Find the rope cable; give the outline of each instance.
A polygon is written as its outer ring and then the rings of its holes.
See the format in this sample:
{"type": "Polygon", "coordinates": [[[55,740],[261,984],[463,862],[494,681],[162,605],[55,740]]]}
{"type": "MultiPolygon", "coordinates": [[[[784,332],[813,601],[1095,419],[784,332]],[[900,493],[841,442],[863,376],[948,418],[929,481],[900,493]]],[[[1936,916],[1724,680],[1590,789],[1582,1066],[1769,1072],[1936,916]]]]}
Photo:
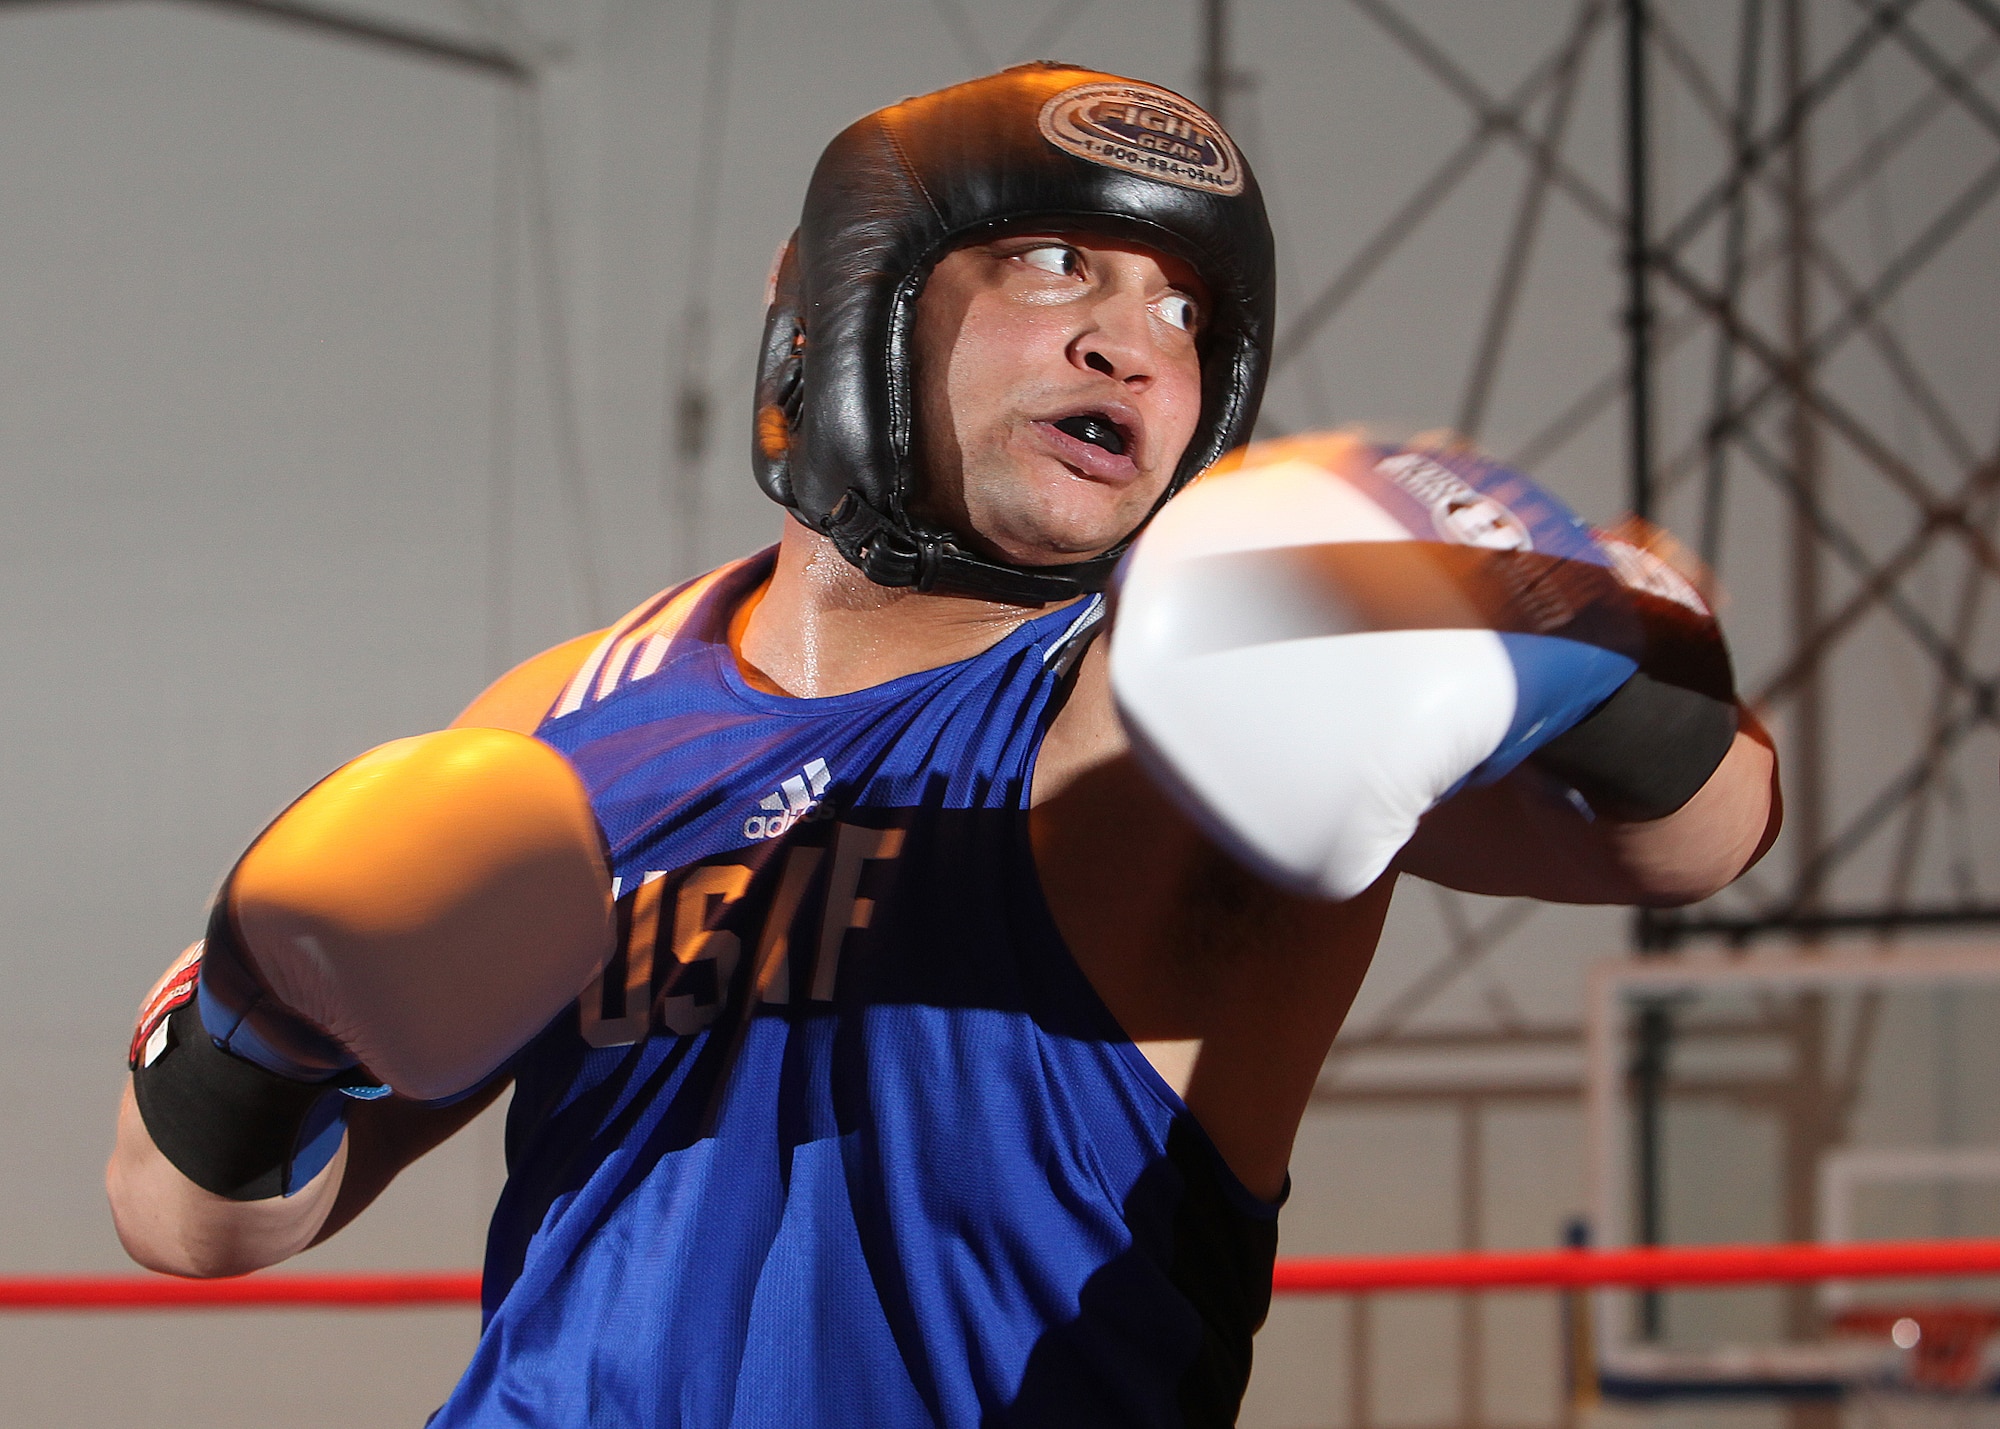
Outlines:
{"type": "Polygon", "coordinates": [[[519,173],[509,110],[519,97],[510,91],[499,96],[496,120],[494,264],[485,579],[485,671],[491,679],[509,667],[512,642],[513,554],[516,422],[515,397],[518,372],[518,329],[517,225],[519,173]]]}
{"type": "MultiPolygon", "coordinates": [[[[608,620],[594,550],[595,528],[576,391],[574,354],[564,297],[554,211],[553,179],[547,151],[538,69],[529,69],[504,106],[503,128],[508,136],[518,177],[513,213],[526,221],[526,251],[561,500],[565,516],[565,550],[584,619],[592,628],[608,620]]],[[[459,0],[460,7],[480,24],[496,42],[516,54],[545,56],[550,50],[539,43],[508,0],[459,0]]],[[[507,459],[506,477],[509,526],[515,481],[512,456],[507,459]]],[[[511,581],[511,551],[507,564],[511,581]]],[[[512,399],[508,398],[510,428],[512,399]]]]}
{"type": "Polygon", "coordinates": [[[677,579],[694,576],[701,566],[703,510],[703,478],[712,413],[710,290],[713,252],[720,221],[720,199],[735,32],[736,0],[714,0],[711,12],[696,169],[688,212],[688,242],[677,364],[670,352],[668,361],[673,373],[666,396],[662,435],[665,493],[670,509],[678,505],[677,579]]]}

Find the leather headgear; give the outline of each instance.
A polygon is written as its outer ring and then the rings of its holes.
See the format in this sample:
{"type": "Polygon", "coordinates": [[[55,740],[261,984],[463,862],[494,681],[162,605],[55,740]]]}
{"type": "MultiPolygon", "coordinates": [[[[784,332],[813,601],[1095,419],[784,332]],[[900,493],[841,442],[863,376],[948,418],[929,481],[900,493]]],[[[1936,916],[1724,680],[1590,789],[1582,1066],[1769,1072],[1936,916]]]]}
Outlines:
{"type": "Polygon", "coordinates": [[[950,588],[1033,604],[1101,589],[1136,530],[1103,556],[1069,565],[1020,567],[974,554],[951,532],[924,524],[911,511],[919,475],[914,461],[911,335],[918,296],[933,267],[949,250],[983,235],[1018,228],[1089,231],[1139,243],[1190,263],[1209,289],[1201,335],[1202,405],[1196,430],[1161,500],[1250,435],[1266,377],[1274,318],[1274,246],[1258,187],[1233,142],[1200,108],[1157,86],[1044,61],[907,100],[863,118],[838,135],[823,153],[809,186],[800,225],[775,269],[757,380],[753,462],[760,485],[880,585],[950,588]]]}

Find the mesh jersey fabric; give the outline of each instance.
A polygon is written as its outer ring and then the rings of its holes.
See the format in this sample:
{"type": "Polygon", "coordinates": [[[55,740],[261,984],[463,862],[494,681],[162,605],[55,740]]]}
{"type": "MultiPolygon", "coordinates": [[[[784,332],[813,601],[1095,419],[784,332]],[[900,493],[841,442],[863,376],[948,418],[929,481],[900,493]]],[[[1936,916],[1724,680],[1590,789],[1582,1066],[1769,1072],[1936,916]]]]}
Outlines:
{"type": "Polygon", "coordinates": [[[646,603],[612,629],[537,731],[583,775],[611,851],[620,949],[599,980],[520,1054],[507,1135],[509,1176],[488,1237],[483,1334],[467,1372],[432,1424],[458,1426],[1224,1425],[1233,1422],[1269,1296],[1277,1210],[1235,1180],[1180,1101],[1120,1030],[1065,948],[1041,895],[1025,830],[1033,761],[1066,671],[1101,612],[1097,598],[1031,619],[979,656],[843,696],[793,700],[747,686],[725,641],[729,612],[770,573],[769,551],[646,603]]]}

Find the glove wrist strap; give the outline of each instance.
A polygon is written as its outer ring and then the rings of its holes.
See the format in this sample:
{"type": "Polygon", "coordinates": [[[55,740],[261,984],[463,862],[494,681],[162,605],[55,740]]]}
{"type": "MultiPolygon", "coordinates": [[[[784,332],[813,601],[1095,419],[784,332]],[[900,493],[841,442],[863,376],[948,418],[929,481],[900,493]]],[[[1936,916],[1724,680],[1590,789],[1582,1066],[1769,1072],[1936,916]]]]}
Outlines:
{"type": "Polygon", "coordinates": [[[201,999],[189,998],[172,1011],[144,1044],[132,1069],[135,1100],[149,1135],[163,1156],[194,1184],[230,1200],[249,1201],[293,1194],[321,1172],[340,1145],[347,1101],[340,1088],[327,1082],[311,1084],[284,1077],[229,1053],[215,1043],[203,1023],[201,999]]]}

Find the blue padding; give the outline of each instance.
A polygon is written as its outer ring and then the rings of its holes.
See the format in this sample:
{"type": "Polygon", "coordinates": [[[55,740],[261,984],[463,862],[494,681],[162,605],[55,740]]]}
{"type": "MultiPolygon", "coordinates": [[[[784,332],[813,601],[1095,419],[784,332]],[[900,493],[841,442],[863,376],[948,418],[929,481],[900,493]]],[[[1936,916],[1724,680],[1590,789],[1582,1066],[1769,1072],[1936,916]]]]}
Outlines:
{"type": "Polygon", "coordinates": [[[202,1022],[216,1045],[231,1054],[282,1077],[309,1084],[325,1081],[338,1074],[324,1067],[303,1064],[288,1056],[259,1034],[247,1011],[239,1013],[215,995],[206,978],[199,981],[197,994],[202,1022]]]}
{"type": "Polygon", "coordinates": [[[1605,701],[1636,672],[1637,662],[1627,655],[1560,637],[1500,632],[1499,637],[1513,665],[1517,687],[1515,711],[1508,730],[1496,750],[1471,773],[1466,783],[1489,784],[1510,772],[1545,743],[1568,730],[1605,701]]]}
{"type": "Polygon", "coordinates": [[[331,1092],[319,1097],[309,1110],[299,1133],[296,1151],[286,1172],[284,1195],[289,1197],[305,1186],[326,1167],[340,1144],[345,1129],[344,1114],[348,1101],[346,1097],[331,1092]]]}

